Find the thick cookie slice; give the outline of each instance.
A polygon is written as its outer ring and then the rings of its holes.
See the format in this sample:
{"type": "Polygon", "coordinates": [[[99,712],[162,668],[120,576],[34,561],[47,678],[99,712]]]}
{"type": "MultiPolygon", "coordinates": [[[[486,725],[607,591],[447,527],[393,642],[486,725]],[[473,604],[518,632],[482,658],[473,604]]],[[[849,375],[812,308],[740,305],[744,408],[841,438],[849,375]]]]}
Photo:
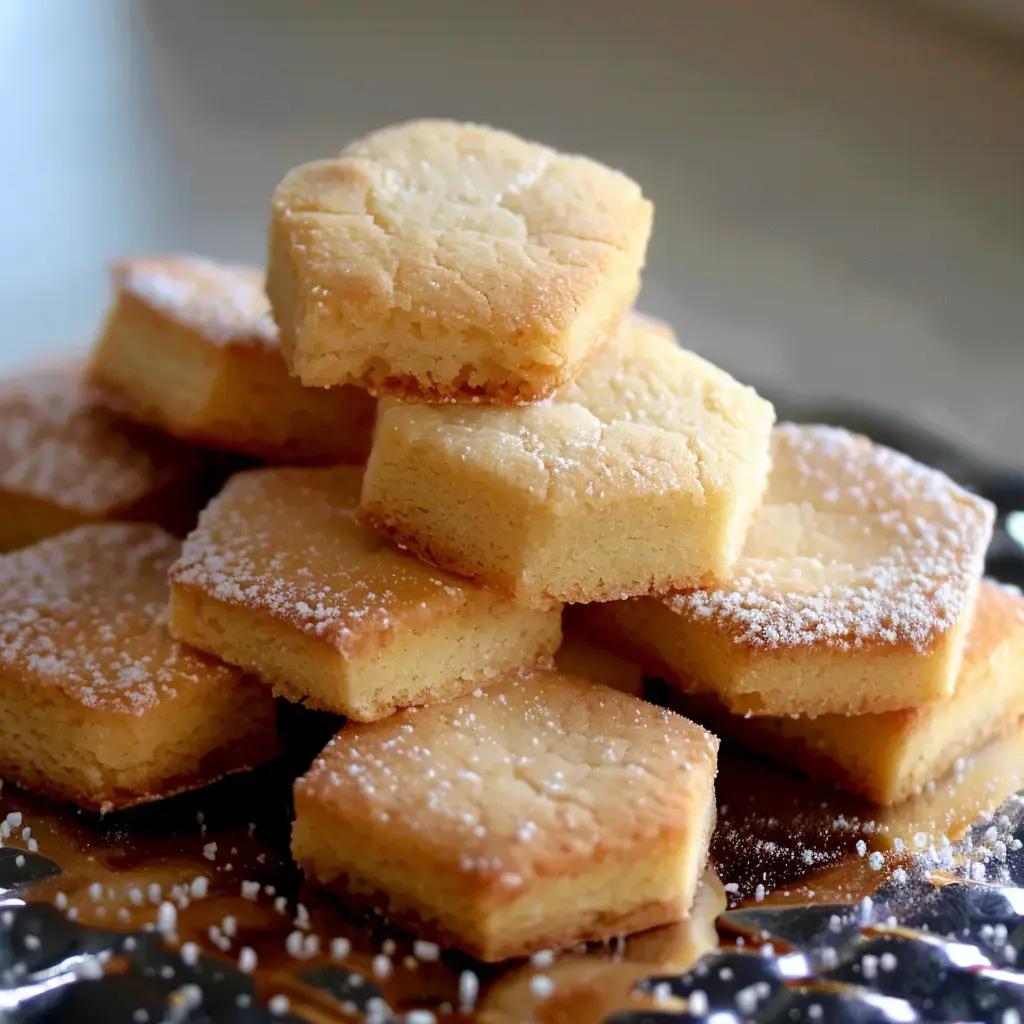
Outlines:
{"type": "Polygon", "coordinates": [[[998,734],[1018,727],[1024,712],[1024,598],[992,581],[983,581],[954,694],[946,700],[903,711],[847,716],[828,714],[814,718],[730,715],[717,699],[700,694],[682,695],[672,704],[726,736],[800,769],[813,778],[823,779],[882,804],[892,804],[918,792],[998,734]]]}
{"type": "Polygon", "coordinates": [[[167,569],[178,553],[181,543],[153,525],[110,524],[80,528],[0,558],[0,777],[34,791],[97,811],[126,807],[205,785],[221,776],[260,764],[276,752],[275,708],[269,691],[252,678],[173,639],[166,630],[167,569]]]}
{"type": "Polygon", "coordinates": [[[756,515],[729,585],[582,610],[594,637],[619,635],[633,651],[656,659],[684,689],[709,691],[735,713],[759,715],[859,714],[902,709],[946,699],[953,693],[994,517],[990,503],[961,489],[944,475],[856,435],[831,427],[782,425],[774,431],[773,466],[764,503],[756,515]]]}
{"type": "Polygon", "coordinates": [[[71,360],[29,370],[0,382],[0,551],[9,551],[80,525],[111,520],[152,520],[176,532],[184,532],[195,522],[203,463],[201,453],[118,420],[93,404],[81,381],[81,364],[71,360]]]}
{"type": "Polygon", "coordinates": [[[710,363],[678,347],[669,328],[640,317],[630,315],[612,344],[589,359],[575,380],[546,402],[520,408],[415,405],[390,401],[382,404],[376,437],[364,480],[360,516],[439,566],[504,590],[524,602],[588,602],[613,600],[728,578],[766,483],[773,412],[771,405],[710,363]]]}
{"type": "Polygon", "coordinates": [[[447,121],[418,121],[384,129],[350,145],[337,158],[300,166],[287,175],[274,193],[267,288],[291,370],[307,385],[359,384],[373,393],[430,400],[514,402],[540,399],[571,378],[585,357],[611,333],[637,294],[654,211],[634,181],[587,158],[565,155],[498,130],[447,121]]]}
{"type": "Polygon", "coordinates": [[[113,266],[115,300],[93,353],[89,376],[98,400],[122,415],[203,446],[270,459],[362,462],[368,453],[375,411],[375,401],[359,388],[307,389],[288,374],[263,287],[263,273],[253,268],[216,263],[199,257],[155,257],[124,260],[113,266]]]}
{"type": "Polygon", "coordinates": [[[345,726],[296,785],[292,852],[307,876],[357,902],[385,907],[390,918],[422,934],[491,961],[644,929],[678,920],[688,914],[702,870],[715,811],[713,787],[718,740],[686,719],[606,687],[554,672],[517,676],[445,704],[410,710],[370,726],[345,726]]]}
{"type": "Polygon", "coordinates": [[[451,698],[493,680],[501,672],[532,665],[554,653],[561,638],[559,605],[534,610],[514,603],[500,594],[430,568],[354,520],[362,471],[353,467],[264,469],[235,474],[201,516],[198,528],[186,540],[181,560],[172,568],[171,629],[177,636],[261,677],[285,698],[366,721],[389,715],[401,706],[451,698]]]}

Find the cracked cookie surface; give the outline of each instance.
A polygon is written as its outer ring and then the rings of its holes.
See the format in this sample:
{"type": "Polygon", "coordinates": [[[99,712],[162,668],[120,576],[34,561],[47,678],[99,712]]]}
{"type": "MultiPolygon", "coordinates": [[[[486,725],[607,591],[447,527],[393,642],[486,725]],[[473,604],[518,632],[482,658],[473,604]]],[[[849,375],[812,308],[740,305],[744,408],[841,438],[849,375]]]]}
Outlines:
{"type": "Polygon", "coordinates": [[[273,198],[268,290],[291,369],[307,385],[357,384],[373,393],[439,401],[530,401],[540,399],[570,379],[584,358],[613,331],[637,293],[654,211],[633,180],[590,159],[568,155],[487,127],[446,121],[418,121],[381,130],[347,147],[337,158],[300,166],[284,177],[273,198]]]}
{"type": "Polygon", "coordinates": [[[610,343],[587,360],[574,381],[547,400],[524,407],[427,405],[384,401],[364,481],[360,512],[363,519],[439,566],[509,592],[522,602],[586,602],[615,600],[728,577],[767,479],[769,442],[774,413],[770,403],[700,357],[680,348],[668,327],[631,313],[610,343]]]}
{"type": "Polygon", "coordinates": [[[381,895],[390,912],[426,934],[439,936],[490,960],[612,935],[678,919],[688,911],[706,853],[718,740],[686,719],[610,688],[556,672],[535,672],[512,677],[448,703],[409,711],[374,725],[343,728],[296,786],[295,858],[320,882],[370,902],[381,895]]]}

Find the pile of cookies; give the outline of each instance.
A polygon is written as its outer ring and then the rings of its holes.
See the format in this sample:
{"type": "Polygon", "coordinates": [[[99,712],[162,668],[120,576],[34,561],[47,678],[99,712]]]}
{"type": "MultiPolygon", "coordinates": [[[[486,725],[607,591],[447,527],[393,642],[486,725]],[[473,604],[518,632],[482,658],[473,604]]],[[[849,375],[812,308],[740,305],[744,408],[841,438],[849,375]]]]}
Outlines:
{"type": "Polygon", "coordinates": [[[994,510],[938,473],[863,438],[830,427],[775,426],[771,404],[677,342],[670,328],[633,313],[654,212],[634,181],[599,164],[482,127],[426,120],[385,129],[285,176],[272,198],[268,273],[191,258],[130,259],[114,266],[114,302],[88,365],[49,365],[7,382],[0,393],[0,485],[6,505],[0,566],[0,771],[8,780],[91,809],[110,810],[196,786],[275,756],[274,697],[345,715],[344,725],[296,785],[293,854],[309,878],[430,938],[493,961],[652,927],[687,915],[714,827],[717,738],[691,719],[884,804],[903,799],[1024,714],[1024,599],[980,578],[994,510]],[[670,682],[674,711],[642,700],[642,673],[670,682]]]}

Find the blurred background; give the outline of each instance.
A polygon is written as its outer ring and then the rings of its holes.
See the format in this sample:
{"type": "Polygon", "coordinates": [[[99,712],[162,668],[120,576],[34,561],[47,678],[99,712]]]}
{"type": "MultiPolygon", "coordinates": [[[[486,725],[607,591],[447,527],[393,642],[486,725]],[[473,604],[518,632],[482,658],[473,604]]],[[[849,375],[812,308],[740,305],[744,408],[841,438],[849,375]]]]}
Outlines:
{"type": "Polygon", "coordinates": [[[562,148],[593,155],[636,176],[658,207],[641,307],[674,322],[683,341],[795,409],[851,406],[892,411],[959,444],[987,467],[1024,468],[1024,5],[1018,1],[916,2],[857,0],[519,0],[173,0],[0,0],[0,315],[0,367],[90,340],[107,297],[106,260],[115,254],[180,250],[262,263],[268,200],[276,181],[293,164],[331,154],[353,137],[391,121],[428,114],[486,121],[562,148]]]}

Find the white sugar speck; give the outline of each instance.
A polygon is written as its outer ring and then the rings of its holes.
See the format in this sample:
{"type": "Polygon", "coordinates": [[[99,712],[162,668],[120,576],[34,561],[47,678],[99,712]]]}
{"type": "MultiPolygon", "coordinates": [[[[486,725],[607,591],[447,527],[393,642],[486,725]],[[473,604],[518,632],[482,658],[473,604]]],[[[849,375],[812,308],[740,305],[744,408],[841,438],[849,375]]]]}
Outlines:
{"type": "Polygon", "coordinates": [[[282,1016],[290,1011],[290,1001],[287,996],[278,993],[269,1000],[267,1006],[270,1013],[274,1015],[282,1016]]]}
{"type": "Polygon", "coordinates": [[[440,956],[440,947],[434,943],[421,940],[415,940],[413,944],[413,955],[419,960],[425,962],[433,962],[438,960],[440,956]]]}
{"type": "Polygon", "coordinates": [[[537,974],[533,976],[530,980],[529,988],[532,996],[538,1000],[546,1000],[555,992],[555,983],[549,976],[537,974]]]}
{"type": "Polygon", "coordinates": [[[166,937],[173,936],[175,932],[177,924],[177,909],[171,902],[163,902],[158,907],[156,923],[157,931],[166,937]]]}
{"type": "Polygon", "coordinates": [[[460,973],[459,980],[459,1007],[462,1012],[469,1012],[474,1008],[479,992],[479,979],[475,972],[469,970],[465,970],[460,973]]]}

